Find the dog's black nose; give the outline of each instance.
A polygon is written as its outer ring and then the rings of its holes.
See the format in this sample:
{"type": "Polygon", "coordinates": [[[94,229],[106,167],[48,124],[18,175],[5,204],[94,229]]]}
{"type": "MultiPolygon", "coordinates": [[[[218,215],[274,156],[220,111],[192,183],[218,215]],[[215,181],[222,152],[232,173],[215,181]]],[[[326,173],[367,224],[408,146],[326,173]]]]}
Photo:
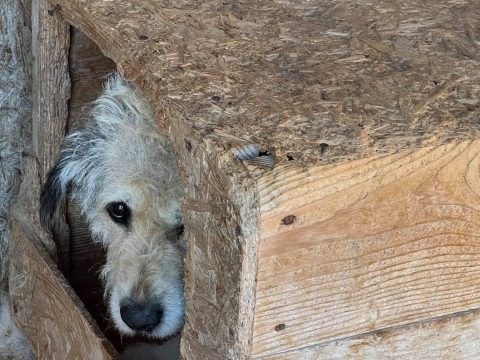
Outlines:
{"type": "Polygon", "coordinates": [[[131,329],[138,331],[151,332],[160,322],[163,314],[162,307],[157,304],[151,304],[141,303],[130,301],[122,305],[120,309],[120,313],[123,320],[131,329]]]}

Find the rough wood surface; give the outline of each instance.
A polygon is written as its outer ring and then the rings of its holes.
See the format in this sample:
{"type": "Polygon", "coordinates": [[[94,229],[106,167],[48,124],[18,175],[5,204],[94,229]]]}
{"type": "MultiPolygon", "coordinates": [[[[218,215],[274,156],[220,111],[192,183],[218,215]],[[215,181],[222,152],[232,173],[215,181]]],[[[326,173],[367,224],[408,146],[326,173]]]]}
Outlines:
{"type": "Polygon", "coordinates": [[[308,162],[335,162],[447,142],[453,139],[470,139],[478,137],[480,55],[480,14],[477,0],[412,0],[399,3],[393,0],[356,3],[343,0],[286,1],[250,0],[241,2],[197,1],[136,1],[60,0],[51,3],[61,5],[63,15],[83,29],[157,105],[180,106],[192,127],[202,136],[230,147],[239,142],[252,142],[276,153],[280,161],[287,161],[287,155],[308,162]]]}
{"type": "MultiPolygon", "coordinates": [[[[49,171],[57,160],[63,138],[65,133],[68,114],[68,100],[70,96],[70,80],[68,70],[68,58],[70,39],[69,24],[59,16],[53,16],[49,14],[50,6],[46,0],[34,0],[32,4],[32,49],[33,57],[32,88],[32,142],[35,155],[40,166],[39,171],[39,183],[43,183],[49,171]]],[[[68,262],[63,261],[68,258],[69,244],[68,234],[69,230],[64,217],[65,211],[65,203],[61,204],[62,211],[58,212],[58,218],[53,229],[54,239],[56,244],[60,269],[68,272],[68,262]]]]}
{"type": "MultiPolygon", "coordinates": [[[[176,147],[184,150],[178,153],[178,160],[184,172],[185,181],[192,186],[187,187],[183,206],[188,250],[185,260],[186,323],[182,335],[182,353],[183,359],[195,360],[200,359],[217,360],[232,359],[245,359],[249,357],[253,317],[255,273],[256,260],[255,251],[258,238],[257,230],[258,213],[256,206],[255,186],[252,179],[245,178],[235,184],[221,169],[215,168],[220,160],[218,152],[213,148],[202,148],[192,136],[183,137],[190,132],[188,123],[179,118],[169,118],[172,125],[169,134],[176,147]]],[[[166,109],[161,115],[165,117],[172,116],[166,109]]]]}
{"type": "MultiPolygon", "coordinates": [[[[98,44],[103,53],[112,58],[126,77],[134,81],[156,107],[161,127],[172,139],[185,180],[186,194],[184,205],[188,244],[186,268],[187,323],[184,331],[183,354],[186,358],[236,359],[249,357],[255,295],[259,209],[256,182],[249,174],[250,169],[236,162],[228,150],[250,142],[274,153],[281,165],[293,160],[307,167],[323,163],[344,162],[377,154],[412,150],[427,145],[439,145],[455,139],[473,139],[478,137],[479,92],[478,32],[480,20],[475,1],[413,0],[400,3],[392,0],[355,4],[346,1],[316,0],[309,2],[249,0],[243,2],[141,1],[57,0],[60,14],[79,27],[98,44]]],[[[442,312],[434,305],[432,315],[442,312]]],[[[261,344],[255,348],[258,354],[262,351],[261,344]]],[[[391,315],[391,324],[399,319],[391,315]]]]}
{"type": "Polygon", "coordinates": [[[61,142],[65,133],[68,114],[68,100],[70,96],[70,81],[68,69],[68,58],[70,41],[69,24],[60,17],[49,15],[50,4],[43,0],[34,0],[32,8],[32,49],[34,58],[33,73],[33,136],[34,148],[41,166],[41,181],[45,180],[48,171],[52,168],[58,157],[61,142]]]}
{"type": "Polygon", "coordinates": [[[13,312],[16,322],[30,342],[39,359],[59,360],[72,359],[83,359],[88,353],[88,358],[101,360],[117,358],[115,351],[101,333],[63,277],[42,247],[34,244],[39,242],[34,230],[27,222],[12,221],[10,251],[10,273],[9,286],[13,312]]]}
{"type": "Polygon", "coordinates": [[[382,359],[423,360],[475,360],[480,358],[480,314],[478,310],[470,312],[458,314],[427,322],[422,322],[399,328],[379,331],[348,339],[330,342],[323,345],[277,355],[255,358],[259,360],[337,360],[353,359],[364,360],[382,359]]]}
{"type": "Polygon", "coordinates": [[[480,209],[478,202],[480,195],[480,141],[474,141],[429,148],[385,157],[378,157],[342,165],[304,170],[294,167],[276,169],[262,179],[259,186],[262,214],[252,354],[259,356],[307,346],[325,341],[480,307],[480,248],[478,244],[480,209]]]}

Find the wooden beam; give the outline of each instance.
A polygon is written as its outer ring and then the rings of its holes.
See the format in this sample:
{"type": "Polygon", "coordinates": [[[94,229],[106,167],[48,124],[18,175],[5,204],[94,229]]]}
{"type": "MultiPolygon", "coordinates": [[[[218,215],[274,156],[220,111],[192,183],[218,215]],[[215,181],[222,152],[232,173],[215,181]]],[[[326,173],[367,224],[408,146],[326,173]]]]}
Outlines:
{"type": "Polygon", "coordinates": [[[86,355],[90,359],[102,360],[113,359],[117,356],[116,352],[99,330],[78,298],[43,248],[39,239],[35,233],[33,226],[26,222],[13,219],[10,232],[10,269],[9,288],[11,300],[11,308],[16,322],[31,345],[33,350],[39,359],[59,360],[70,359],[83,359],[86,355]]]}
{"type": "Polygon", "coordinates": [[[399,328],[377,331],[352,338],[329,342],[321,345],[275,355],[255,358],[259,360],[322,360],[367,359],[379,359],[426,360],[449,359],[475,360],[480,358],[480,311],[475,311],[447,316],[433,321],[421,322],[399,328]]]}
{"type": "Polygon", "coordinates": [[[480,193],[480,140],[430,148],[383,157],[372,158],[337,166],[313,168],[305,171],[296,167],[278,168],[264,177],[259,185],[262,214],[252,355],[260,357],[384,328],[406,324],[452,313],[480,307],[480,249],[478,242],[480,211],[478,204],[480,193]]]}
{"type": "Polygon", "coordinates": [[[70,26],[45,0],[35,0],[32,5],[32,49],[34,60],[32,77],[33,87],[33,135],[34,149],[41,165],[41,182],[45,180],[47,174],[57,160],[62,140],[65,133],[68,115],[68,101],[70,97],[70,83],[68,59],[70,42],[70,26]]]}
{"type": "MultiPolygon", "coordinates": [[[[70,83],[68,59],[70,40],[70,25],[44,0],[35,0],[32,4],[32,45],[33,61],[32,84],[32,142],[35,155],[39,164],[39,187],[44,182],[49,171],[53,166],[58,158],[61,143],[65,134],[68,115],[68,101],[70,97],[70,83]]],[[[64,272],[68,274],[69,229],[65,219],[65,202],[62,201],[53,232],[56,245],[59,265],[64,272]]],[[[44,244],[48,248],[52,248],[53,244],[44,244]]]]}

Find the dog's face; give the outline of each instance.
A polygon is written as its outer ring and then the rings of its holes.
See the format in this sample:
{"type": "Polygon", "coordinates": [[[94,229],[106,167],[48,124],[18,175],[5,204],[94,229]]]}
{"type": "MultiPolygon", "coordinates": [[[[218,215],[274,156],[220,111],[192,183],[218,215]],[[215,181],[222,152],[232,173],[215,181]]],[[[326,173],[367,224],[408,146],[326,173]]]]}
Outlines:
{"type": "Polygon", "coordinates": [[[118,78],[114,78],[103,96],[97,102],[92,116],[94,120],[81,130],[66,138],[59,161],[49,175],[42,192],[42,217],[45,223],[49,222],[62,196],[69,195],[77,202],[86,218],[94,239],[104,245],[107,251],[107,260],[102,272],[111,316],[117,329],[123,333],[132,335],[139,334],[157,338],[167,337],[179,331],[183,325],[184,307],[183,284],[183,261],[184,249],[180,205],[181,192],[175,159],[168,143],[158,132],[152,121],[153,114],[142,97],[118,78]]]}

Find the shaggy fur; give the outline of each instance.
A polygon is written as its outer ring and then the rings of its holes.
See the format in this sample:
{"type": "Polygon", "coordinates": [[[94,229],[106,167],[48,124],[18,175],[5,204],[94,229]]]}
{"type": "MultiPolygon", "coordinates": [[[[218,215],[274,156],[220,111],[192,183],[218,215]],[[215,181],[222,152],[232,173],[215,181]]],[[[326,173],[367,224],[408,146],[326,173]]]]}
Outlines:
{"type": "Polygon", "coordinates": [[[180,229],[181,223],[180,202],[181,190],[175,158],[168,142],[158,131],[153,110],[141,94],[127,83],[119,75],[115,74],[109,78],[103,94],[93,105],[91,117],[84,127],[67,136],[62,147],[60,159],[50,173],[42,191],[41,206],[41,217],[44,224],[50,224],[60,200],[68,195],[78,203],[95,240],[107,249],[107,261],[102,273],[111,316],[116,327],[121,333],[132,335],[139,333],[155,338],[169,337],[179,331],[183,324],[184,308],[183,285],[183,265],[184,245],[180,229]],[[129,327],[122,318],[120,307],[131,301],[144,304],[157,305],[164,311],[160,323],[150,331],[136,331],[129,327]],[[125,203],[131,211],[131,220],[123,225],[114,221],[107,211],[109,204],[125,203]]]}

